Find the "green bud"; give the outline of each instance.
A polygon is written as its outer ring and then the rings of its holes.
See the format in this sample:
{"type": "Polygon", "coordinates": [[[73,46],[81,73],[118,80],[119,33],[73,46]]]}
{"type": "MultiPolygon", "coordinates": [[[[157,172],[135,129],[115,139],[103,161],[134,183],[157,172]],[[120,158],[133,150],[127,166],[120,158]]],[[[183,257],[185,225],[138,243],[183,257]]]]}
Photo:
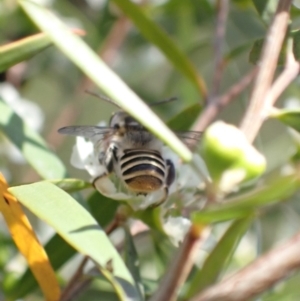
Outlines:
{"type": "Polygon", "coordinates": [[[258,176],[264,172],[266,165],[265,159],[247,140],[243,133],[234,126],[218,121],[211,125],[205,132],[203,140],[203,156],[211,176],[215,183],[218,183],[220,189],[227,191],[232,189],[237,184],[243,181],[251,179],[258,176]]]}

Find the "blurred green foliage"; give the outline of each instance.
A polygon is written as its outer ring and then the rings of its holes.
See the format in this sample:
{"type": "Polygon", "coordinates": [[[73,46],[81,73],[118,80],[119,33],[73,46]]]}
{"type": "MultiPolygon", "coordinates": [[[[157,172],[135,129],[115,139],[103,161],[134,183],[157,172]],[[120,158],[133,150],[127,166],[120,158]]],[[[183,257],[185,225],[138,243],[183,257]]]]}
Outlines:
{"type": "MultiPolygon", "coordinates": [[[[169,38],[163,50],[156,43],[163,43],[164,36],[157,42],[157,36],[153,37],[136,26],[145,26],[142,20],[130,22],[130,12],[124,8],[125,16],[117,5],[118,1],[93,0],[79,1],[66,1],[52,0],[47,4],[68,26],[85,30],[86,34],[83,38],[140,97],[148,103],[174,96],[178,97],[178,101],[153,108],[175,130],[188,130],[203,108],[204,100],[191,74],[187,75],[178,65],[177,57],[170,47],[174,44],[183,57],[205,82],[209,92],[212,84],[214,53],[213,44],[216,15],[215,1],[205,0],[157,0],[137,2],[140,10],[154,28],[162,29],[169,38]]],[[[60,166],[60,173],[55,178],[62,177],[66,169],[71,177],[89,181],[87,174],[75,168],[69,163],[74,139],[61,137],[56,130],[65,125],[97,124],[101,121],[108,121],[114,107],[85,93],[85,89],[96,90],[92,82],[65,56],[55,47],[43,42],[39,47],[48,47],[29,58],[26,53],[26,60],[2,73],[0,91],[7,82],[15,86],[21,98],[37,104],[41,110],[42,125],[39,138],[36,130],[25,127],[21,118],[15,117],[13,124],[5,121],[11,109],[9,104],[0,103],[0,169],[12,185],[35,182],[41,180],[40,176],[47,178],[56,164],[60,166]],[[34,147],[42,153],[44,145],[44,139],[49,146],[44,157],[40,153],[34,156],[41,161],[39,165],[30,161],[34,147]],[[22,150],[25,160],[17,159],[9,145],[8,138],[22,150]],[[23,148],[26,141],[32,148],[23,148]],[[18,139],[22,133],[23,140],[18,139]]],[[[291,136],[286,124],[299,130],[298,110],[282,111],[264,124],[255,145],[267,159],[267,172],[263,180],[267,188],[257,186],[255,181],[241,187],[226,199],[229,203],[193,213],[194,221],[216,222],[250,215],[256,221],[247,229],[250,220],[236,220],[230,227],[226,222],[213,225],[213,245],[201,251],[204,272],[208,266],[218,267],[212,272],[210,281],[214,282],[222,276],[244,266],[262,253],[299,231],[299,204],[298,179],[294,182],[294,176],[283,176],[280,171],[289,168],[290,158],[297,153],[298,136],[291,136]],[[216,254],[222,264],[217,266],[216,254]],[[225,244],[226,253],[222,255],[222,248],[225,244]],[[258,214],[251,215],[257,207],[258,214]],[[238,200],[239,205],[229,202],[238,200]],[[286,125],[280,123],[276,118],[283,121],[286,125]],[[231,238],[224,242],[224,237],[231,238]]],[[[225,92],[253,67],[252,63],[257,63],[261,50],[261,45],[277,1],[236,0],[230,2],[224,47],[224,72],[221,84],[221,93],[225,92]]],[[[137,283],[142,282],[147,296],[155,291],[159,280],[175,252],[169,241],[153,226],[151,234],[133,239],[128,235],[124,249],[126,261],[137,283]],[[138,256],[140,261],[139,270],[130,265],[138,256]]],[[[22,276],[26,265],[18,258],[17,251],[5,229],[1,225],[0,238],[0,281],[4,290],[12,298],[21,298],[26,294],[25,300],[42,300],[32,276],[28,271],[22,276]]],[[[3,45],[37,33],[37,29],[15,1],[3,0],[0,4],[0,43],[3,45]]],[[[44,244],[50,239],[46,248],[64,286],[72,274],[74,262],[69,260],[76,252],[43,223],[28,213],[44,244]],[[55,253],[57,246],[62,253],[55,253]]],[[[115,212],[117,205],[106,198],[93,194],[88,190],[79,197],[88,199],[88,208],[96,220],[103,226],[108,224],[107,217],[111,218],[115,212]],[[96,204],[102,200],[102,207],[96,204]]],[[[300,298],[298,286],[299,272],[261,296],[261,300],[271,301],[280,300],[292,301],[300,298]]],[[[219,114],[218,118],[238,126],[246,109],[250,91],[249,87],[219,114]]],[[[84,294],[81,300],[118,300],[112,289],[100,276],[84,294]]],[[[285,91],[278,103],[278,108],[292,102],[300,107],[299,78],[285,91]]],[[[62,188],[73,192],[87,187],[86,182],[75,181],[60,182],[62,188]]],[[[292,19],[290,30],[297,30],[300,24],[300,16],[298,7],[293,7],[291,13],[292,19]]],[[[207,286],[200,268],[193,274],[203,281],[200,286],[207,286]]],[[[197,292],[194,282],[190,279],[188,292],[197,292]]],[[[157,217],[148,215],[147,225],[155,224],[157,217]]],[[[297,53],[298,34],[296,34],[294,48],[297,53]]],[[[24,115],[34,118],[29,109],[24,115]]],[[[140,12],[134,11],[137,19],[140,12]]],[[[4,298],[0,289],[0,300],[4,298]]]]}

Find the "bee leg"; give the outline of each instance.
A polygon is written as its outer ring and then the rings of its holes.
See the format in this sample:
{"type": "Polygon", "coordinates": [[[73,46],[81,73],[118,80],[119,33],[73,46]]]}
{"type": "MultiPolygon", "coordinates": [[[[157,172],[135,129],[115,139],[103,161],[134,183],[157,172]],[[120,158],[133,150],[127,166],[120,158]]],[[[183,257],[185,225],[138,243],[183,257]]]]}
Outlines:
{"type": "Polygon", "coordinates": [[[105,153],[104,157],[102,153],[99,157],[99,162],[100,164],[105,166],[107,170],[94,179],[93,184],[94,187],[103,194],[108,194],[112,193],[114,189],[112,186],[113,185],[109,179],[109,177],[108,179],[109,174],[113,172],[114,165],[114,161],[117,161],[117,151],[118,149],[116,145],[112,143],[108,148],[105,153]]]}
{"type": "Polygon", "coordinates": [[[93,180],[92,185],[95,187],[93,188],[97,188],[95,183],[99,180],[100,180],[108,176],[108,175],[106,172],[98,176],[93,180]]]}
{"type": "Polygon", "coordinates": [[[97,190],[102,194],[106,196],[108,196],[115,192],[115,187],[111,180],[109,178],[109,174],[106,172],[104,172],[93,180],[93,183],[92,183],[95,189],[97,190]]]}
{"type": "Polygon", "coordinates": [[[173,162],[171,160],[167,159],[166,161],[167,169],[167,173],[166,182],[167,186],[169,186],[174,182],[175,178],[175,168],[173,162]]]}
{"type": "Polygon", "coordinates": [[[100,161],[99,159],[100,164],[104,164],[106,168],[108,173],[110,173],[113,171],[114,161],[115,159],[117,162],[117,151],[118,149],[116,145],[115,144],[111,144],[108,148],[106,152],[105,157],[103,161],[102,160],[100,161]]]}
{"type": "Polygon", "coordinates": [[[163,187],[164,193],[163,197],[157,202],[150,207],[156,207],[162,204],[167,198],[169,194],[169,186],[174,182],[175,178],[175,168],[173,163],[171,160],[167,159],[166,161],[167,169],[166,183],[165,184],[163,187]]]}
{"type": "Polygon", "coordinates": [[[168,186],[164,186],[163,188],[164,192],[164,194],[162,198],[157,202],[151,205],[150,204],[150,208],[155,208],[159,206],[163,203],[164,203],[168,196],[169,191],[168,186]]]}
{"type": "MultiPolygon", "coordinates": [[[[104,172],[98,176],[93,180],[92,185],[95,186],[93,187],[97,189],[96,181],[97,182],[101,181],[101,179],[107,178],[109,174],[110,173],[112,172],[113,164],[109,165],[105,165],[107,170],[107,171],[104,172]]],[[[102,162],[99,163],[103,164],[102,162]]]]}

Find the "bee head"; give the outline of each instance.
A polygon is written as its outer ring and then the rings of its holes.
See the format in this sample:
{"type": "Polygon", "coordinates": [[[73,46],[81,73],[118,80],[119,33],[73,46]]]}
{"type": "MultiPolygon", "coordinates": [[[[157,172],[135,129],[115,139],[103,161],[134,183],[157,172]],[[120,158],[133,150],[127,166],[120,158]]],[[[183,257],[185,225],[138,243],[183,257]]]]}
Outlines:
{"type": "Polygon", "coordinates": [[[141,126],[136,120],[127,113],[123,111],[121,111],[114,113],[111,117],[110,121],[110,125],[111,127],[119,129],[119,128],[134,127],[141,126]]]}

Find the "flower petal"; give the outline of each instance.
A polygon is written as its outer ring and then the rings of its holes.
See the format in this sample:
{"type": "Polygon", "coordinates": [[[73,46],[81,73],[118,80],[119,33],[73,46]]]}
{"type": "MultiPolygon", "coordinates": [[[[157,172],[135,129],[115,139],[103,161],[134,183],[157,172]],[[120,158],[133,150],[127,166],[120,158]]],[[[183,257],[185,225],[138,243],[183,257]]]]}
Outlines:
{"type": "Polygon", "coordinates": [[[191,225],[191,221],[188,219],[180,216],[176,217],[169,216],[163,226],[166,233],[169,237],[172,243],[177,247],[179,246],[179,245],[183,240],[185,236],[191,225]]]}

